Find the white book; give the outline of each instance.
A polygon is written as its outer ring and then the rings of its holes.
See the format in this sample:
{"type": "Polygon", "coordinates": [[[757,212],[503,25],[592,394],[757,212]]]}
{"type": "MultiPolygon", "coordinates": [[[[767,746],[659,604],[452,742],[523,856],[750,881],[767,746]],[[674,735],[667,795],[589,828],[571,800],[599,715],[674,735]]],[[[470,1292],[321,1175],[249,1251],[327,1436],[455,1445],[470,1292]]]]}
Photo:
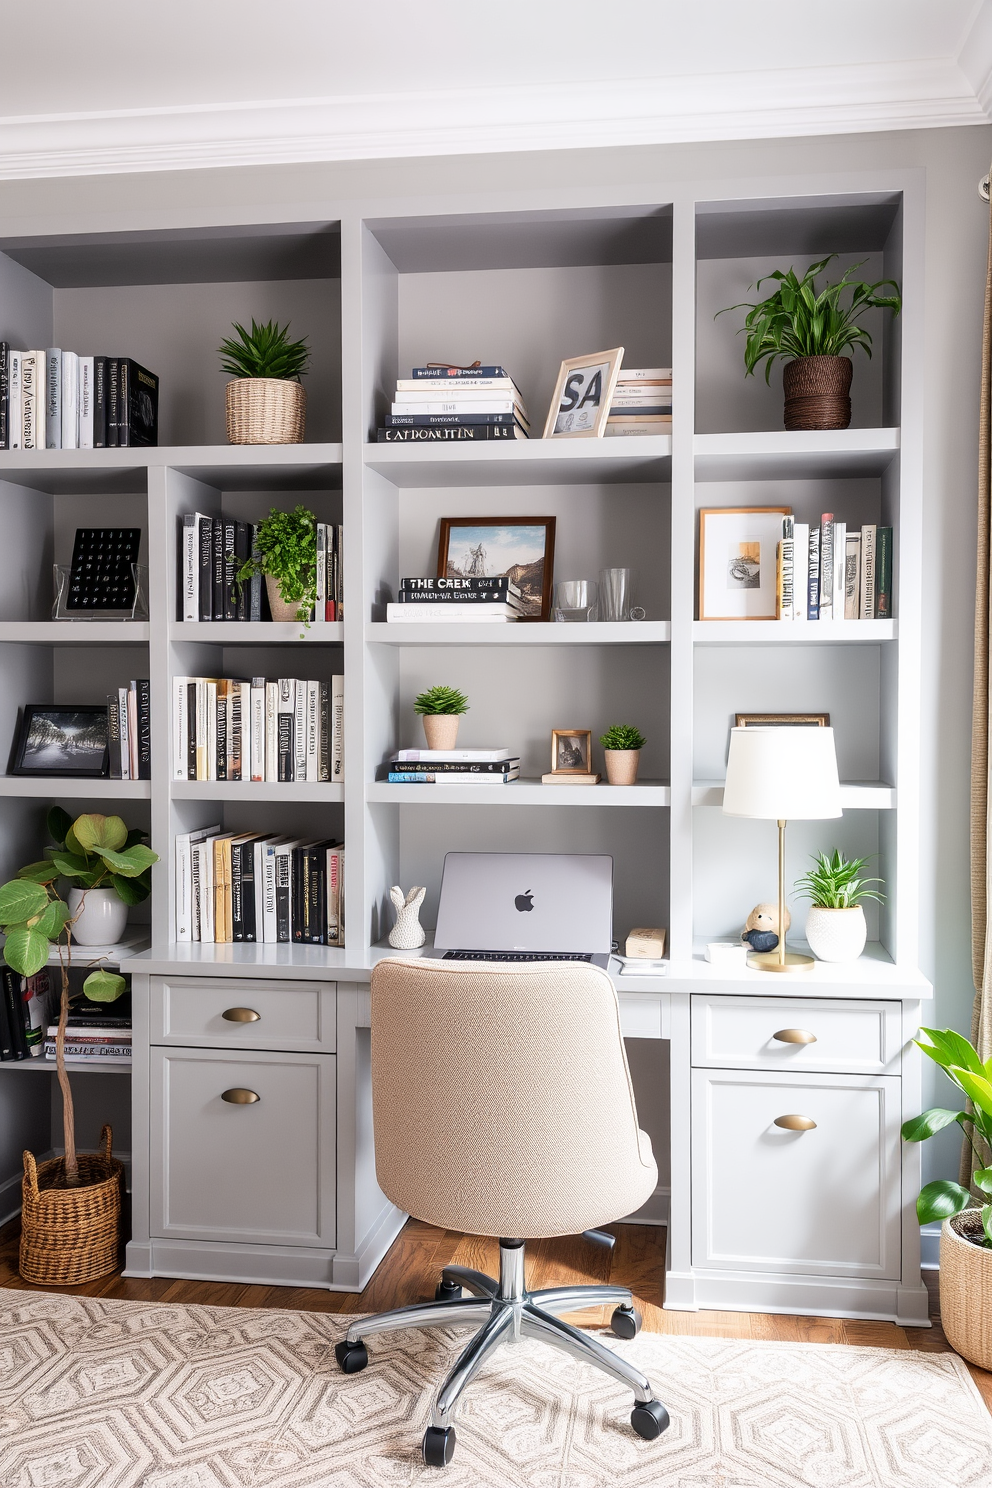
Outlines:
{"type": "Polygon", "coordinates": [[[671,381],[673,375],[671,367],[642,368],[638,369],[623,367],[620,372],[618,382],[641,381],[645,380],[652,381],[671,381]]]}
{"type": "Polygon", "coordinates": [[[473,787],[501,787],[519,779],[519,769],[515,767],[507,772],[490,773],[458,772],[442,772],[435,775],[434,784],[440,787],[458,786],[465,785],[473,787]]]}
{"type": "Polygon", "coordinates": [[[131,772],[131,743],[130,739],[131,717],[128,707],[128,688],[121,686],[118,690],[118,700],[120,724],[121,772],[121,780],[129,780],[133,778],[131,772]]]}
{"type": "Polygon", "coordinates": [[[62,353],[60,348],[48,348],[45,352],[45,437],[44,444],[46,448],[56,449],[61,447],[62,365],[62,353]]]}
{"type": "Polygon", "coordinates": [[[436,402],[457,402],[474,406],[494,402],[508,401],[522,407],[522,401],[519,394],[512,386],[508,388],[464,388],[459,381],[457,388],[446,387],[442,390],[419,383],[417,388],[409,390],[397,390],[395,397],[398,402],[414,405],[418,408],[436,402]]]}
{"type": "Polygon", "coordinates": [[[257,837],[253,847],[253,856],[254,878],[253,884],[255,915],[255,943],[262,943],[264,938],[264,851],[267,844],[274,839],[276,834],[270,834],[257,837]]]}
{"type": "MultiPolygon", "coordinates": [[[[206,772],[203,778],[209,781],[217,781],[217,706],[218,684],[216,680],[210,679],[205,682],[206,698],[206,772]]],[[[197,701],[199,714],[199,695],[197,701]]]]}
{"type": "Polygon", "coordinates": [[[860,612],[860,586],[861,538],[860,532],[856,533],[848,532],[846,539],[844,618],[848,620],[858,620],[860,612]]]}
{"type": "Polygon", "coordinates": [[[330,718],[331,738],[331,781],[340,784],[344,782],[344,675],[335,675],[331,680],[330,718]]]}
{"type": "Polygon", "coordinates": [[[808,615],[807,603],[809,572],[809,543],[810,527],[808,523],[794,523],[794,597],[793,620],[806,622],[808,615]]]}
{"type": "Polygon", "coordinates": [[[172,749],[173,747],[172,778],[176,780],[186,780],[188,775],[189,720],[188,713],[188,677],[173,677],[172,749]]]}
{"type": "Polygon", "coordinates": [[[521,417],[522,409],[511,399],[495,398],[487,394],[484,399],[472,402],[468,399],[462,399],[419,403],[407,400],[393,401],[390,412],[394,415],[435,415],[456,416],[463,413],[515,414],[523,424],[526,420],[521,417]]]}
{"type": "Polygon", "coordinates": [[[498,623],[515,622],[519,612],[501,604],[495,613],[486,613],[487,605],[477,604],[461,606],[445,605],[386,603],[386,623],[498,623]]]}
{"type": "Polygon", "coordinates": [[[269,839],[262,845],[262,871],[263,885],[262,908],[262,938],[265,943],[277,943],[276,925],[276,862],[278,850],[284,843],[291,843],[293,839],[278,836],[269,839]]]}
{"type": "Polygon", "coordinates": [[[861,527],[862,544],[861,565],[859,619],[875,619],[875,567],[877,528],[875,524],[869,524],[861,527]]]}
{"type": "Polygon", "coordinates": [[[343,917],[344,847],[327,848],[326,873],[327,927],[327,945],[344,945],[344,924],[343,917]]]}
{"type": "Polygon", "coordinates": [[[256,783],[265,783],[265,719],[266,679],[261,677],[252,678],[250,689],[250,773],[245,777],[256,783]]]}
{"type": "Polygon", "coordinates": [[[130,778],[136,781],[139,777],[139,760],[137,714],[137,682],[132,680],[125,691],[126,697],[128,732],[128,744],[130,759],[130,778]]]}
{"type": "Polygon", "coordinates": [[[316,680],[307,680],[305,684],[305,720],[306,736],[305,773],[304,777],[307,782],[318,782],[319,774],[320,732],[319,726],[320,716],[320,682],[316,680]]]}
{"type": "Polygon", "coordinates": [[[79,359],[78,382],[78,448],[83,449],[93,449],[93,411],[94,357],[82,355],[79,359]]]}
{"type": "Polygon", "coordinates": [[[293,781],[306,781],[307,739],[307,687],[305,681],[298,679],[295,683],[295,699],[293,717],[293,781]]]}
{"type": "Polygon", "coordinates": [[[846,564],[846,523],[837,521],[834,525],[833,603],[832,608],[834,620],[843,620],[845,613],[846,564]]]}
{"type": "Polygon", "coordinates": [[[38,353],[34,351],[21,352],[21,420],[22,434],[21,447],[26,450],[44,446],[44,436],[39,447],[38,441],[39,409],[42,413],[41,427],[44,428],[43,415],[43,404],[39,404],[38,389],[38,353]]]}
{"type": "Polygon", "coordinates": [[[265,685],[265,727],[264,750],[264,782],[269,783],[278,783],[278,735],[279,683],[267,681],[265,685]]]}
{"type": "Polygon", "coordinates": [[[820,620],[833,619],[834,519],[832,513],[823,513],[820,525],[820,564],[819,587],[819,606],[818,615],[820,620]]]}
{"type": "Polygon", "coordinates": [[[246,782],[251,781],[251,751],[252,747],[251,726],[251,682],[244,679],[235,679],[231,688],[231,721],[229,726],[233,731],[236,754],[240,756],[240,768],[236,778],[246,782]]]}
{"type": "Polygon", "coordinates": [[[175,905],[176,929],[176,941],[193,941],[194,917],[192,870],[192,846],[221,831],[220,823],[188,833],[178,834],[175,841],[176,894],[175,905]]]}
{"type": "Polygon", "coordinates": [[[194,741],[196,770],[194,778],[198,781],[209,780],[207,755],[208,745],[208,711],[209,701],[206,678],[195,678],[195,719],[190,721],[195,727],[194,741]]]}
{"type": "Polygon", "coordinates": [[[182,536],[182,618],[184,622],[199,621],[199,513],[188,512],[183,515],[182,536]]]}
{"type": "Polygon", "coordinates": [[[78,384],[79,358],[77,354],[72,352],[62,352],[61,438],[61,448],[66,449],[78,449],[78,419],[79,415],[78,384]]]}
{"type": "Polygon", "coordinates": [[[664,408],[671,408],[671,395],[669,390],[647,386],[643,390],[615,392],[610,404],[611,408],[621,408],[635,411],[639,408],[656,406],[664,408]]]}
{"type": "Polygon", "coordinates": [[[401,762],[499,762],[518,757],[512,755],[509,748],[502,747],[493,749],[435,750],[413,748],[401,749],[396,752],[393,758],[401,762]]]}
{"type": "Polygon", "coordinates": [[[212,944],[215,940],[214,851],[216,835],[194,844],[192,848],[194,863],[198,863],[197,879],[199,888],[199,912],[200,942],[212,944]]]}
{"type": "Polygon", "coordinates": [[[9,354],[8,375],[8,421],[9,449],[22,449],[23,434],[22,429],[22,359],[23,353],[19,350],[12,349],[9,354]]]}
{"type": "Polygon", "coordinates": [[[459,377],[448,379],[397,379],[396,386],[397,393],[416,393],[422,397],[436,396],[438,385],[450,388],[457,387],[458,392],[483,390],[498,391],[510,395],[520,396],[515,384],[510,377],[459,377]]]}

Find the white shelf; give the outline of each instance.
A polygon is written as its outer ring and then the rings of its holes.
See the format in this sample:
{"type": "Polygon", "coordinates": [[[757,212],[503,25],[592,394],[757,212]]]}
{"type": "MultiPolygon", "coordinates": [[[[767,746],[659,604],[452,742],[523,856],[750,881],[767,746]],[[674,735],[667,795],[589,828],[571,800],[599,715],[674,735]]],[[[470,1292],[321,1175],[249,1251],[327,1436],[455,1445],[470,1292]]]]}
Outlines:
{"type": "MultiPolygon", "coordinates": [[[[932,996],[932,988],[917,968],[896,966],[885,947],[878,942],[868,942],[860,959],[840,965],[816,960],[809,970],[783,976],[745,967],[735,968],[713,965],[705,960],[705,941],[695,940],[691,960],[671,963],[662,984],[670,990],[698,990],[755,993],[761,991],[774,995],[801,996],[834,996],[876,998],[882,995],[927,998],[932,996]]],[[[808,945],[801,938],[788,938],[789,949],[811,955],[808,945]]],[[[712,936],[713,940],[728,940],[729,936],[712,936]]]]}
{"type": "Polygon", "coordinates": [[[365,465],[401,487],[420,488],[475,486],[524,486],[550,484],[597,484],[662,482],[670,479],[671,439],[670,434],[619,438],[530,440],[445,445],[371,444],[364,447],[365,465]]]}
{"type": "MultiPolygon", "coordinates": [[[[150,943],[150,927],[146,925],[135,925],[127,929],[123,938],[114,944],[86,945],[73,941],[71,949],[71,962],[73,969],[90,969],[95,966],[119,965],[146,950],[150,943]]],[[[53,946],[49,953],[48,966],[59,967],[60,961],[58,949],[53,946]]],[[[0,949],[5,942],[5,937],[0,933],[0,949]]]]}
{"type": "Polygon", "coordinates": [[[263,446],[188,446],[127,449],[0,451],[0,479],[58,494],[120,493],[144,494],[149,470],[171,467],[223,489],[276,490],[312,489],[314,482],[339,484],[343,450],[340,443],[263,446]]]}
{"type": "Polygon", "coordinates": [[[110,644],[147,644],[149,637],[149,626],[147,621],[125,621],[121,622],[103,621],[0,621],[0,643],[105,645],[110,644]]]}
{"type": "Polygon", "coordinates": [[[498,787],[407,785],[379,781],[367,785],[366,800],[370,802],[389,802],[395,804],[513,806],[572,806],[669,807],[671,790],[666,782],[647,781],[626,787],[603,784],[592,786],[544,785],[538,780],[520,780],[498,787]]]}
{"type": "Polygon", "coordinates": [[[745,645],[749,646],[831,644],[878,644],[898,639],[898,621],[894,620],[841,620],[796,622],[771,620],[755,621],[694,621],[692,629],[694,644],[699,645],[745,645]]]}
{"type": "Polygon", "coordinates": [[[563,645],[656,645],[669,643],[671,626],[669,621],[656,621],[577,624],[564,624],[552,622],[464,623],[420,622],[370,623],[366,625],[366,640],[391,646],[496,645],[552,646],[563,645]]]}
{"type": "Polygon", "coordinates": [[[273,974],[308,980],[319,980],[363,969],[363,963],[356,964],[354,957],[348,958],[343,948],[287,943],[234,943],[212,944],[180,942],[154,945],[141,957],[140,970],[146,972],[208,971],[216,975],[236,976],[255,971],[263,975],[273,974]]]}
{"type": "Polygon", "coordinates": [[[12,797],[90,799],[149,799],[151,795],[151,784],[149,780],[127,781],[103,778],[69,779],[62,777],[26,777],[0,776],[0,797],[12,797]]]}
{"type": "Polygon", "coordinates": [[[171,783],[171,793],[174,799],[197,799],[207,801],[270,801],[293,802],[307,801],[328,804],[344,802],[344,785],[325,782],[301,782],[189,781],[177,781],[171,783]]]}
{"type": "MultiPolygon", "coordinates": [[[[897,793],[895,787],[881,782],[873,783],[841,783],[841,807],[852,810],[874,809],[885,810],[895,809],[897,802],[897,793]]],[[[723,807],[724,781],[699,781],[693,783],[691,797],[693,806],[710,806],[723,807]]]]}
{"type": "Polygon", "coordinates": [[[343,622],[312,622],[309,628],[298,622],[263,622],[172,622],[168,630],[172,641],[229,645],[262,645],[306,643],[324,645],[344,643],[343,622]]]}
{"type": "MultiPolygon", "coordinates": [[[[69,1058],[65,1060],[66,1069],[74,1073],[83,1072],[131,1074],[132,1060],[116,1059],[107,1056],[99,1061],[69,1058]]],[[[46,1072],[54,1076],[58,1073],[55,1060],[49,1060],[42,1056],[36,1056],[26,1059],[0,1062],[0,1071],[12,1069],[46,1072]]]]}
{"type": "Polygon", "coordinates": [[[882,474],[900,450],[900,430],[896,428],[821,431],[792,431],[778,430],[749,433],[695,434],[694,439],[695,477],[698,482],[743,480],[877,476],[882,474]]]}

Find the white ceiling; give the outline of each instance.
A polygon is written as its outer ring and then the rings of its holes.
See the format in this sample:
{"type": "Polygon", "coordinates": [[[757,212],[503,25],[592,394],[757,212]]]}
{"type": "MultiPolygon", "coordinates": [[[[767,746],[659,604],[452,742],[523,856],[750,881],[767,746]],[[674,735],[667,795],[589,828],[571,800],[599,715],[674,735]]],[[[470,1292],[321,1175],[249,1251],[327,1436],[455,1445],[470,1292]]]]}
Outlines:
{"type": "Polygon", "coordinates": [[[992,108],[992,0],[752,0],[393,0],[170,0],[138,9],[126,0],[49,0],[42,6],[5,0],[0,9],[5,60],[0,75],[0,178],[307,160],[327,160],[862,131],[988,122],[992,108]]]}

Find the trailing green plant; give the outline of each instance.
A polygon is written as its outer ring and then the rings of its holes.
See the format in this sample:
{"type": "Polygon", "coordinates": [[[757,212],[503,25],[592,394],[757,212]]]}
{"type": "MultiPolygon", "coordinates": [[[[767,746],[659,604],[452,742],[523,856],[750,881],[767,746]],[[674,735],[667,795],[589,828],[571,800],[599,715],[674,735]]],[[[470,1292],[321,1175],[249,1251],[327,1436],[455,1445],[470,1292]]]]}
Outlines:
{"type": "Polygon", "coordinates": [[[240,323],[232,323],[238,339],[225,338],[218,349],[222,370],[234,378],[270,378],[282,380],[297,381],[308,371],[311,354],[305,338],[294,341],[289,340],[289,322],[282,328],[274,320],[260,326],[253,318],[250,333],[240,323]]]}
{"type": "MultiPolygon", "coordinates": [[[[85,891],[99,888],[112,888],[129,906],[143,901],[150,891],[150,868],[159,858],[142,840],[148,835],[139,829],[129,829],[120,817],[87,812],[73,820],[61,807],[51,808],[46,825],[54,843],[45,849],[44,859],[22,866],[16,878],[0,886],[0,926],[6,935],[2,954],[7,965],[20,976],[33,976],[47,964],[52,945],[58,950],[61,973],[61,1000],[56,1047],[57,1072],[62,1090],[65,1143],[65,1179],[67,1186],[78,1186],[73,1105],[64,1058],[65,1025],[68,1015],[73,917],[58,888],[63,880],[85,891]]],[[[114,1002],[126,989],[125,979],[120,974],[100,969],[89,974],[83,982],[83,991],[91,1001],[114,1002]]]]}
{"type": "Polygon", "coordinates": [[[872,889],[867,885],[883,883],[882,879],[875,877],[859,878],[869,858],[848,859],[836,848],[830,856],[821,852],[812,855],[814,867],[795,882],[795,891],[800,897],[810,899],[812,906],[830,909],[846,909],[855,907],[868,898],[883,903],[886,897],[883,892],[872,889]]]}
{"type": "Polygon", "coordinates": [[[414,701],[414,712],[420,715],[462,715],[469,710],[467,696],[457,689],[439,684],[419,694],[414,701]]]}
{"type": "MultiPolygon", "coordinates": [[[[965,1133],[977,1162],[971,1181],[983,1195],[992,1196],[992,1059],[983,1063],[974,1047],[965,1037],[950,1029],[940,1030],[921,1028],[930,1042],[915,1041],[922,1052],[935,1062],[971,1103],[970,1111],[932,1108],[905,1122],[902,1128],[903,1139],[912,1142],[923,1141],[956,1122],[965,1133]]],[[[975,1204],[969,1189],[954,1181],[938,1179],[925,1185],[917,1198],[917,1214],[920,1225],[952,1217],[975,1204]]],[[[992,1249],[992,1202],[985,1202],[980,1208],[984,1245],[992,1249]]]]}
{"type": "Polygon", "coordinates": [[[307,625],[316,600],[317,566],[317,520],[314,513],[301,504],[291,512],[271,508],[269,514],[257,528],[252,553],[236,573],[236,580],[239,586],[256,574],[271,577],[277,581],[282,599],[287,603],[297,603],[297,620],[307,625]]]}
{"type": "Polygon", "coordinates": [[[621,724],[614,724],[609,727],[599,741],[602,747],[607,750],[639,750],[646,744],[646,739],[635,726],[621,724]]]}
{"type": "Polygon", "coordinates": [[[739,334],[746,333],[744,358],[746,375],[752,375],[763,361],[767,383],[775,360],[840,355],[859,346],[871,358],[872,337],[866,328],[858,322],[867,310],[888,308],[898,315],[902,304],[897,282],[888,278],[870,284],[852,277],[862,264],[853,264],[837,282],[818,291],[814,280],[838,254],[834,254],[808,267],[800,279],[793,268],[773,271],[749,287],[756,290],[771,279],[780,286],[767,298],[723,308],[717,315],[741,308],[749,310],[739,334]],[[878,293],[887,287],[895,291],[888,295],[878,293]],[[849,303],[841,302],[849,294],[849,303]]]}

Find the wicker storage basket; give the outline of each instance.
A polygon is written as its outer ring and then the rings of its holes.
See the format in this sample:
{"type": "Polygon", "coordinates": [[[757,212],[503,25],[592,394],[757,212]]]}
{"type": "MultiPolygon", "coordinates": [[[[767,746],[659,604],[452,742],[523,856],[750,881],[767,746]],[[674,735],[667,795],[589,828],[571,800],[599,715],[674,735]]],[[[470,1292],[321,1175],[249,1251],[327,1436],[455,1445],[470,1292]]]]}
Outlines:
{"type": "Polygon", "coordinates": [[[783,382],[785,395],[784,422],[786,430],[842,429],[849,426],[851,417],[850,387],[854,365],[849,357],[831,356],[815,356],[796,359],[785,364],[783,382]]]}
{"type": "Polygon", "coordinates": [[[247,378],[230,381],[226,389],[226,412],[228,441],[233,444],[290,444],[303,442],[306,410],[306,395],[301,383],[294,381],[265,378],[247,378]]]}
{"type": "Polygon", "coordinates": [[[75,1188],[55,1187],[63,1178],[64,1158],[56,1158],[37,1165],[33,1155],[25,1150],[22,1186],[22,1228],[18,1269],[23,1280],[40,1285],[76,1285],[105,1276],[117,1267],[121,1204],[122,1164],[112,1157],[112,1130],[106,1124],[101,1133],[102,1152],[77,1156],[82,1186],[75,1188]]]}
{"type": "Polygon", "coordinates": [[[966,1360],[986,1370],[992,1370],[992,1249],[974,1244],[963,1236],[969,1234],[982,1234],[980,1210],[967,1210],[942,1224],[940,1242],[940,1309],[942,1326],[949,1343],[966,1360]]]}

